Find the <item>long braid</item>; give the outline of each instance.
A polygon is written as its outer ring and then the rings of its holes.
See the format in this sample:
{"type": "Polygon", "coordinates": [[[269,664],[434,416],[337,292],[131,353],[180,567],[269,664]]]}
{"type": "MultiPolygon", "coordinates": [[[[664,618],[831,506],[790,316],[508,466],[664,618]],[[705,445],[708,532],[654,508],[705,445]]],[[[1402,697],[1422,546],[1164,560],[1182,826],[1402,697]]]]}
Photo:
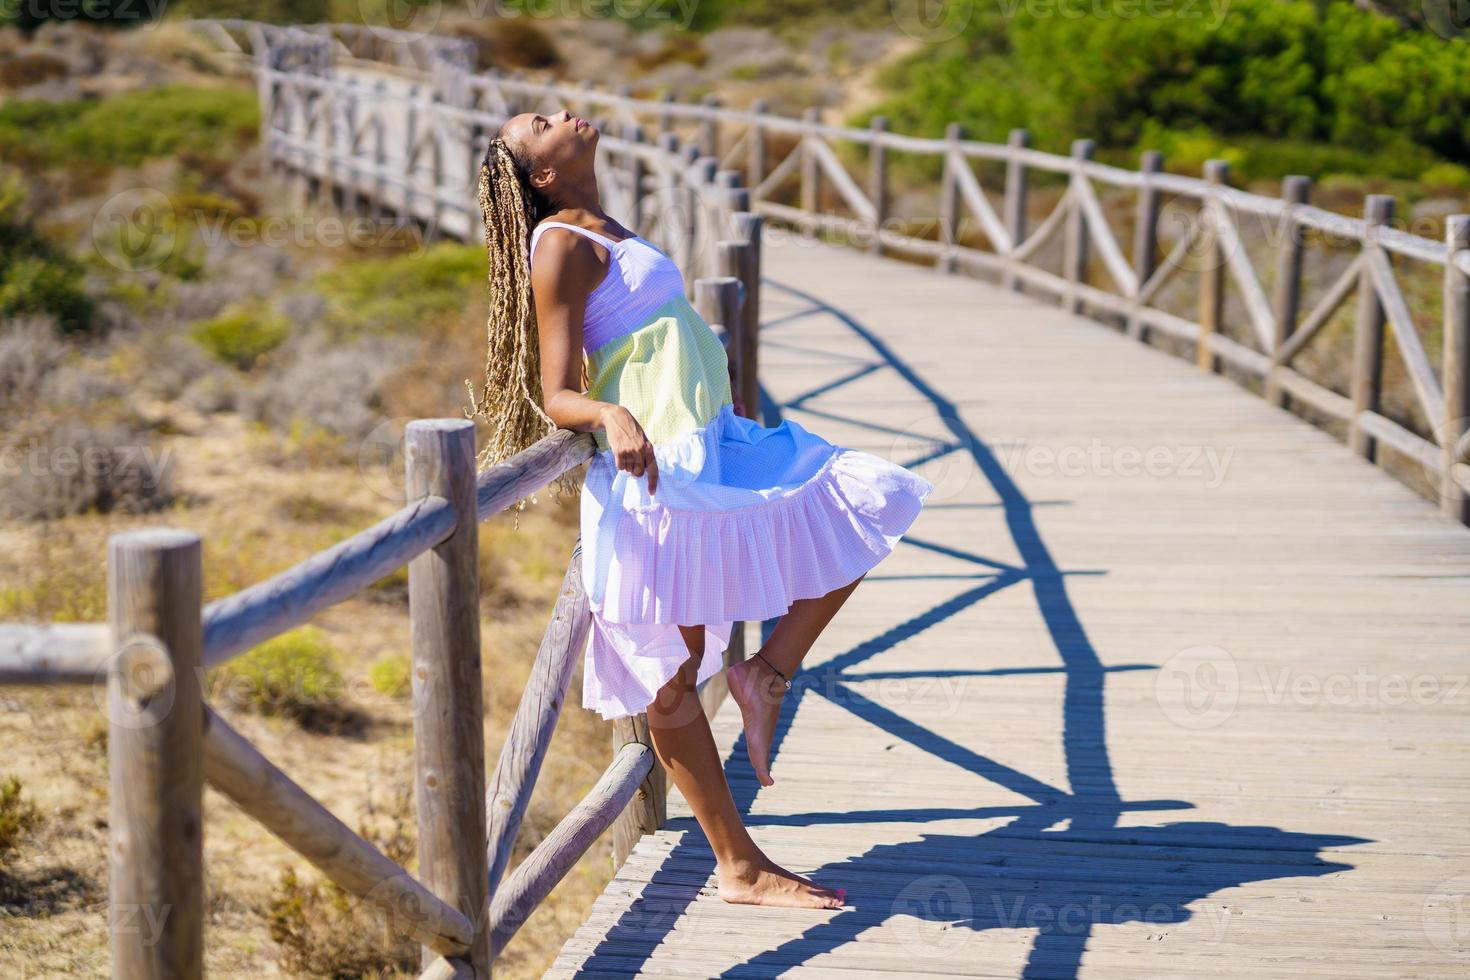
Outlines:
{"type": "MultiPolygon", "coordinates": [[[[505,141],[497,136],[490,144],[479,172],[478,198],[484,221],[490,297],[484,391],[477,397],[469,379],[465,380],[474,407],[464,414],[485,419],[492,430],[477,462],[481,470],[519,453],[556,430],[558,426],[543,409],[538,330],[532,293],[529,263],[529,234],[548,204],[525,183],[525,175],[505,141]]],[[[552,481],[558,499],[578,493],[582,481],[578,467],[574,467],[552,481]]],[[[583,389],[587,387],[587,363],[584,355],[582,367],[583,389]]],[[[526,503],[524,497],[516,503],[517,520],[526,503]]]]}

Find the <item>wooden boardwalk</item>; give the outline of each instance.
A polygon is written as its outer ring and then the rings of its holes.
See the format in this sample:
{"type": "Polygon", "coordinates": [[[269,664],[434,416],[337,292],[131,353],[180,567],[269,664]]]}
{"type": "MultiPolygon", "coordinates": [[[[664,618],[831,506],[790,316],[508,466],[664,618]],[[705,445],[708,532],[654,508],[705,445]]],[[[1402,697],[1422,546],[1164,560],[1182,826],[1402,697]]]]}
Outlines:
{"type": "Polygon", "coordinates": [[[797,911],[728,906],[714,894],[713,857],[682,798],[671,790],[669,826],[639,844],[547,976],[788,976],[1451,977],[1470,972],[1470,842],[1470,531],[1329,437],[1221,379],[1054,307],[975,281],[766,231],[761,377],[773,411],[837,443],[881,454],[931,477],[938,488],[903,544],[863,584],[819,641],[787,701],[772,760],[776,786],[762,790],[746,763],[737,707],[727,699],[714,722],[733,790],[757,840],[777,862],[849,892],[843,911],[797,911]]]}

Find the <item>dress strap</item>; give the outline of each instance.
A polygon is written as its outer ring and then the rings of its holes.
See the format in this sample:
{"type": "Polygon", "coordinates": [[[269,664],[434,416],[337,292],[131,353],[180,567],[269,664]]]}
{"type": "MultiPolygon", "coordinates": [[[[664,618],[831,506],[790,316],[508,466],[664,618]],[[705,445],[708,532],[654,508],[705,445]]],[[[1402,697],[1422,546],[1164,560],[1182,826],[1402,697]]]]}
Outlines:
{"type": "Polygon", "coordinates": [[[536,226],[531,237],[530,246],[530,255],[533,260],[536,246],[544,230],[549,227],[560,227],[569,229],[577,233],[590,238],[604,245],[611,253],[614,247],[620,243],[600,234],[573,224],[551,220],[543,220],[536,226]]]}

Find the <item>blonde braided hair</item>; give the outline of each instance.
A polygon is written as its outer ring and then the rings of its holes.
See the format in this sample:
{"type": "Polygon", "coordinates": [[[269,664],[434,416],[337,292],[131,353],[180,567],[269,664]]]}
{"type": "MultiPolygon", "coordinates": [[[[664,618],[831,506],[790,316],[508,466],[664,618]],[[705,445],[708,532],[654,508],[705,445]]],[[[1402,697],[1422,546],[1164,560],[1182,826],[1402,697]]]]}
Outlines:
{"type": "MultiPolygon", "coordinates": [[[[559,428],[542,407],[543,391],[541,382],[538,328],[531,288],[529,244],[531,230],[553,207],[528,181],[528,171],[498,134],[490,143],[479,171],[478,198],[484,221],[491,309],[487,321],[487,350],[484,393],[477,396],[469,380],[465,379],[473,406],[465,416],[485,419],[492,430],[479,456],[478,467],[484,469],[517,454],[559,428]]],[[[565,472],[551,482],[557,499],[577,494],[581,485],[580,465],[565,472]]],[[[588,388],[588,363],[583,355],[582,388],[588,388]]],[[[523,498],[515,504],[517,520],[527,501],[523,498]]]]}

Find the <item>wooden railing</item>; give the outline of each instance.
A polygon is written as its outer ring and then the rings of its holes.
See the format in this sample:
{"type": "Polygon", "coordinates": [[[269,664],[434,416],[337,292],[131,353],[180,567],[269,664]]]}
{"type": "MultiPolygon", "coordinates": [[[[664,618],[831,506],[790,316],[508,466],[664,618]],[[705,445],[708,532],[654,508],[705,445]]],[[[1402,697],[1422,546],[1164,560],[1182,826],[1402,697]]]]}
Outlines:
{"type": "MultiPolygon", "coordinates": [[[[508,860],[591,626],[578,542],[497,765],[486,782],[480,650],[478,525],[594,455],[592,434],[560,430],[510,459],[477,474],[474,425],[469,419],[425,419],[410,423],[405,432],[406,507],[356,535],[259,584],[204,606],[201,538],[188,530],[149,527],[110,538],[108,623],[0,625],[0,684],[97,684],[107,688],[111,851],[109,921],[113,976],[129,978],[197,977],[203,974],[202,788],[206,780],[350,894],[380,910],[394,933],[424,945],[424,977],[489,977],[494,958],[551,890],[602,834],[612,828],[615,864],[665,819],[666,784],[642,714],[613,722],[614,759],[585,799],[513,870],[508,860]],[[413,876],[321,805],[204,702],[203,672],[303,623],[404,567],[408,566],[419,878],[413,876]],[[132,925],[143,912],[163,926],[150,936],[132,925]]],[[[690,293],[729,348],[732,374],[749,409],[757,405],[754,320],[761,218],[744,210],[745,192],[667,142],[643,146],[631,141],[619,145],[637,178],[631,192],[647,232],[690,257],[697,243],[713,243],[711,268],[732,273],[691,279],[690,293]]],[[[404,38],[401,52],[382,33],[272,27],[244,22],[209,22],[199,28],[252,60],[261,88],[267,150],[278,169],[290,169],[300,133],[296,109],[315,110],[329,89],[334,62],[344,58],[378,57],[409,74],[423,69],[442,80],[459,67],[432,39],[404,38]]],[[[726,692],[722,673],[700,688],[703,709],[712,715],[726,692]]],[[[744,659],[743,624],[736,623],[725,663],[744,659]]],[[[436,207],[465,205],[444,195],[442,169],[432,199],[436,207]]]]}
{"type": "MultiPolygon", "coordinates": [[[[1384,446],[1420,467],[1448,515],[1470,524],[1470,218],[1450,216],[1443,243],[1395,229],[1392,198],[1369,195],[1360,219],[1311,206],[1309,178],[1287,177],[1280,198],[1232,189],[1225,161],[1210,161],[1202,178],[1164,173],[1158,152],[1144,153],[1137,171],[1097,163],[1091,140],[1077,140],[1068,156],[1036,151],[1020,129],[1003,145],[966,139],[956,123],[940,139],[893,134],[880,116],[867,128],[824,125],[811,108],[800,120],[771,114],[759,100],[747,110],[725,109],[713,95],[698,105],[630,97],[627,85],[611,91],[531,80],[522,72],[470,72],[459,53],[434,62],[433,43],[452,47],[463,42],[403,37],[414,57],[380,55],[392,32],[355,25],[316,25],[306,31],[340,56],[433,64],[408,95],[365,89],[355,80],[270,67],[260,73],[263,97],[318,114],[296,130],[278,128],[266,137],[273,160],[286,160],[320,193],[309,159],[326,159],[353,194],[372,184],[374,198],[458,238],[477,235],[471,173],[446,166],[446,146],[479,144],[486,130],[525,108],[562,104],[600,124],[607,180],[623,213],[644,219],[638,200],[647,182],[691,197],[681,217],[745,183],[735,208],[876,252],[932,262],[940,271],[976,271],[1017,290],[1050,297],[1069,310],[1116,321],[1136,341],[1170,338],[1206,371],[1228,367],[1275,405],[1299,404],[1341,423],[1353,452],[1382,462],[1384,446]],[[909,233],[892,211],[889,169],[895,154],[938,159],[938,207],[930,236],[909,233]],[[1300,369],[1302,356],[1350,297],[1355,299],[1350,377],[1344,394],[1300,369]],[[1311,309],[1303,309],[1303,259],[1313,238],[1357,252],[1311,309]],[[414,109],[409,156],[400,170],[358,147],[382,139],[382,104],[405,99],[414,109]],[[1439,304],[1407,296],[1395,262],[1428,265],[1442,278],[1439,304]],[[1134,194],[1131,241],[1124,243],[1109,224],[1099,186],[1134,194]],[[1184,316],[1163,304],[1164,287],[1185,269],[1198,276],[1196,313],[1184,316]],[[1384,410],[1384,366],[1396,356],[1411,394],[1394,419],[1384,410]],[[1243,240],[1247,222],[1255,222],[1275,249],[1268,278],[1258,271],[1243,240]],[[1063,187],[1054,207],[1035,222],[1029,213],[1036,174],[1063,187]],[[1437,372],[1416,325],[1416,317],[1438,319],[1443,346],[1437,372]],[[1171,238],[1162,220],[1165,195],[1187,225],[1171,238]],[[683,181],[668,172],[678,158],[704,171],[683,181]],[[865,174],[851,174],[842,156],[865,157],[865,174]],[[1046,269],[1042,260],[1059,243],[1060,269],[1046,269]],[[976,164],[995,170],[993,190],[977,175],[976,164]],[[1229,288],[1238,295],[1236,320],[1227,319],[1229,288]],[[646,142],[644,124],[656,126],[655,143],[646,142]],[[334,111],[342,113],[338,126],[322,124],[334,111]]],[[[712,238],[671,231],[685,266],[725,274],[716,240],[743,237],[733,228],[712,238]]],[[[259,56],[248,27],[228,27],[235,49],[259,56]]],[[[679,206],[665,200],[652,216],[681,216],[679,206]]],[[[200,29],[226,33],[223,21],[200,29]]]]}

